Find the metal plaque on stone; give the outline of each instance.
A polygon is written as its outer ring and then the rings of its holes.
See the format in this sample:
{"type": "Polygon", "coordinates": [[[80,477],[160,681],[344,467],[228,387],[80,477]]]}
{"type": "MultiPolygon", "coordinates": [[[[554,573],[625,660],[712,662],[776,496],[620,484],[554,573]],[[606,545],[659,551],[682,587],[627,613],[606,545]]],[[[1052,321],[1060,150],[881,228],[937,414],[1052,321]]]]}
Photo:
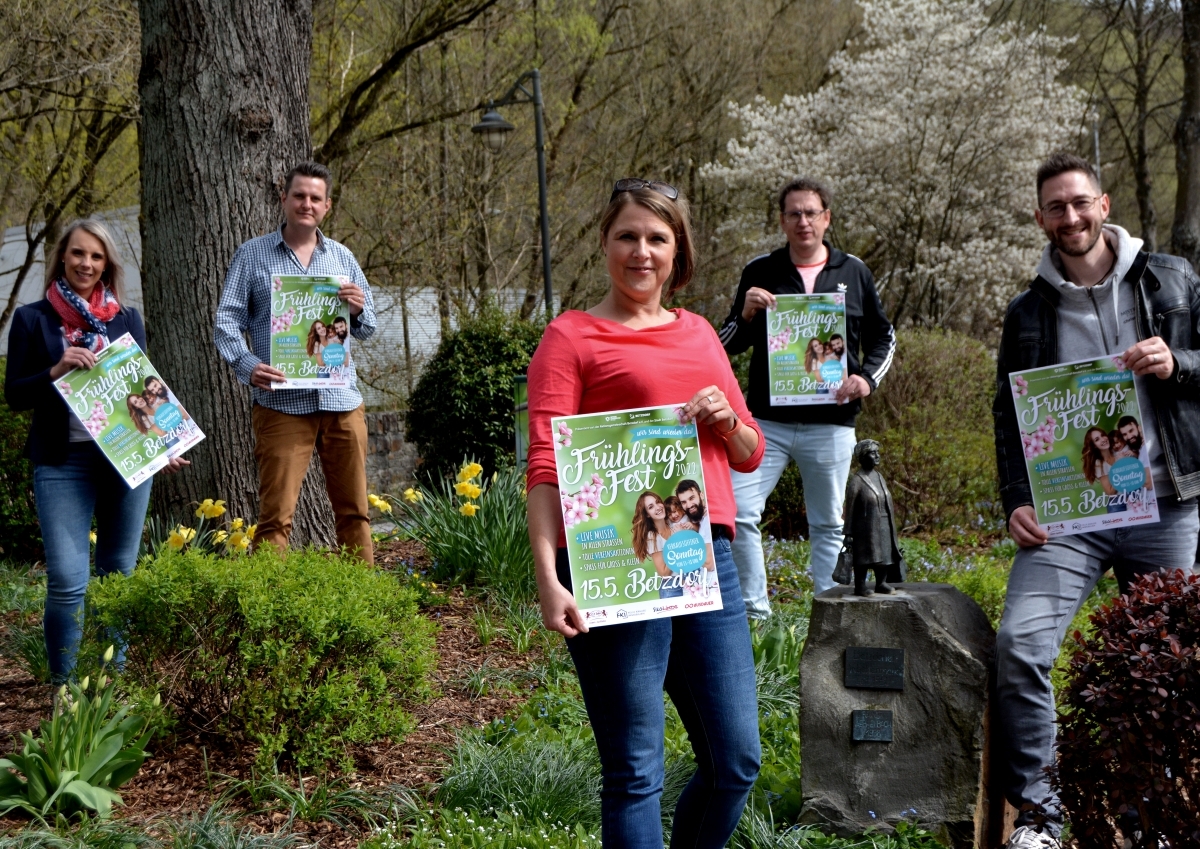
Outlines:
{"type": "Polygon", "coordinates": [[[904,650],[896,648],[856,647],[846,647],[845,659],[844,686],[848,688],[904,690],[904,650]]]}
{"type": "Polygon", "coordinates": [[[852,715],[852,741],[857,742],[893,742],[893,712],[889,710],[853,710],[852,715]]]}

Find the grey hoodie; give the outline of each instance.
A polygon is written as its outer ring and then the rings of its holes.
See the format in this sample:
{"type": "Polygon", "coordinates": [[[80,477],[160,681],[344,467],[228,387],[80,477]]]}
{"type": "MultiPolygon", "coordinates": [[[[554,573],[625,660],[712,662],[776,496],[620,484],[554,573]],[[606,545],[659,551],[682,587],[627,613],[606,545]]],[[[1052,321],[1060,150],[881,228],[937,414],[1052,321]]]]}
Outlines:
{"type": "MultiPolygon", "coordinates": [[[[1136,297],[1133,283],[1122,280],[1144,244],[1118,225],[1104,224],[1103,236],[1116,254],[1116,260],[1108,277],[1094,287],[1080,287],[1065,279],[1059,251],[1051,245],[1046,245],[1036,272],[1060,293],[1061,299],[1057,309],[1058,327],[1059,363],[1066,363],[1122,353],[1138,340],[1136,324],[1136,297]]],[[[1148,457],[1155,490],[1159,496],[1174,494],[1174,486],[1163,454],[1155,411],[1150,403],[1147,381],[1154,378],[1134,377],[1140,403],[1143,444],[1139,457],[1148,457]]]]}

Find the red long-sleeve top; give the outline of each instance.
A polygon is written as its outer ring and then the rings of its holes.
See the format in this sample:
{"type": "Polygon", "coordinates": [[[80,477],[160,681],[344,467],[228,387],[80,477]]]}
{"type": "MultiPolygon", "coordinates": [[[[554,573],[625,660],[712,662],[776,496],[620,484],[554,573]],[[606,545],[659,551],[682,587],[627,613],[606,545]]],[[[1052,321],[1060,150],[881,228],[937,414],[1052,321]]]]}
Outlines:
{"type": "MultiPolygon", "coordinates": [[[[732,539],[736,509],[728,468],[747,473],[758,468],[766,446],[760,428],[753,419],[715,331],[702,317],[678,308],[675,322],[637,330],[581,311],[567,311],[549,324],[528,369],[528,403],[530,434],[527,482],[528,490],[540,484],[558,485],[550,421],[552,417],[685,403],[705,386],[714,385],[721,389],[740,420],[759,433],[758,446],[751,456],[740,464],[730,464],[723,441],[704,425],[698,431],[708,510],[712,524],[724,526],[732,539]]],[[[565,534],[560,529],[559,546],[565,545],[565,534]]]]}

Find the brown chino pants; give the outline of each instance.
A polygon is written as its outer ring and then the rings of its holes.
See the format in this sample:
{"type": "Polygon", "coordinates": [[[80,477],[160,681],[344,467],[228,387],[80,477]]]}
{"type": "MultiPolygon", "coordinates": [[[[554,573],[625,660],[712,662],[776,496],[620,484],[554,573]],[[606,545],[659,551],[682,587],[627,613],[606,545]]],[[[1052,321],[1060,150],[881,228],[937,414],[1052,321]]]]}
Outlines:
{"type": "Polygon", "coordinates": [[[251,411],[255,440],[255,456],[259,473],[260,512],[255,542],[271,544],[282,551],[287,548],[299,494],[315,448],[325,475],[328,495],[335,515],[337,543],[370,563],[374,560],[368,509],[366,470],[367,439],[364,406],[348,412],[320,412],[294,416],[256,404],[251,411]]]}

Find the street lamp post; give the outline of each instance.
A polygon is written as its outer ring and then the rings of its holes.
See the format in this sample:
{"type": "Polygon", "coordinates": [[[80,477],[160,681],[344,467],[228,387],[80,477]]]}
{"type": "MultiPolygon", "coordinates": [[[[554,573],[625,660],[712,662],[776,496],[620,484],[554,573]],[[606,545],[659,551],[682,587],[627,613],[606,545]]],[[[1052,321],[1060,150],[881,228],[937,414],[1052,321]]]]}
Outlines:
{"type": "Polygon", "coordinates": [[[548,317],[553,317],[553,293],[551,279],[550,236],[548,217],[547,182],[546,177],[543,104],[539,69],[532,69],[521,76],[501,99],[483,104],[478,108],[484,111],[479,122],[471,128],[472,132],[478,134],[489,151],[496,154],[504,146],[508,135],[516,128],[499,114],[497,107],[521,103],[530,103],[534,106],[539,189],[539,204],[541,231],[545,306],[548,317]],[[528,81],[530,88],[524,86],[528,81]]]}

